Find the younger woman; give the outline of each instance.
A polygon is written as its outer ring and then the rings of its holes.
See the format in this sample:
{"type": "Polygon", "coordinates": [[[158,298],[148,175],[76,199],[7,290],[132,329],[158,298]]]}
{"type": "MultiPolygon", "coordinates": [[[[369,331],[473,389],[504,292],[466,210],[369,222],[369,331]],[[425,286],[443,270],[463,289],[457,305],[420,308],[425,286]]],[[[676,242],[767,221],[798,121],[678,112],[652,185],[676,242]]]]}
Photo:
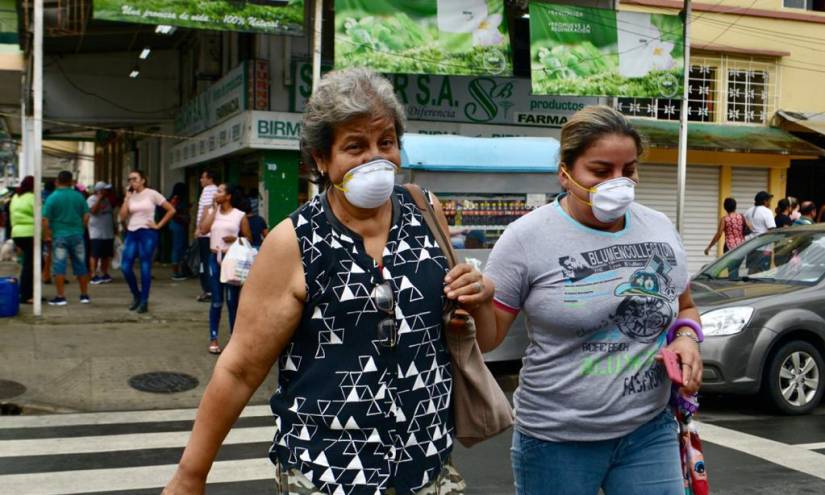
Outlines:
{"type": "Polygon", "coordinates": [[[204,216],[199,227],[199,233],[203,235],[209,234],[211,255],[209,261],[209,270],[211,282],[210,337],[209,353],[218,354],[222,351],[218,341],[218,332],[225,291],[229,320],[229,330],[231,335],[237,311],[240,287],[220,282],[220,268],[222,257],[228,250],[231,244],[237,240],[239,233],[251,241],[252,237],[246,215],[238,206],[242,203],[243,198],[240,192],[236,187],[221,183],[214,197],[212,206],[204,216]]]}
{"type": "Polygon", "coordinates": [[[723,252],[731,250],[743,243],[745,239],[746,226],[749,228],[744,215],[736,212],[737,206],[736,199],[729,197],[724,200],[723,206],[727,214],[720,219],[717,231],[713,238],[703,253],[707,256],[710,250],[719,240],[723,234],[725,238],[723,252]]]}
{"type": "Polygon", "coordinates": [[[146,178],[142,171],[134,170],[128,174],[128,185],[119,215],[121,222],[127,222],[126,235],[121,260],[121,270],[134,298],[129,309],[141,313],[148,312],[148,301],[151,284],[151,271],[154,253],[158,243],[158,231],[170,222],[175,213],[175,209],[158,191],[148,188],[146,178]],[[133,268],[134,260],[140,257],[141,289],[139,290],[133,268]],[[155,208],[160,205],[166,213],[159,223],[154,222],[155,208]]]}

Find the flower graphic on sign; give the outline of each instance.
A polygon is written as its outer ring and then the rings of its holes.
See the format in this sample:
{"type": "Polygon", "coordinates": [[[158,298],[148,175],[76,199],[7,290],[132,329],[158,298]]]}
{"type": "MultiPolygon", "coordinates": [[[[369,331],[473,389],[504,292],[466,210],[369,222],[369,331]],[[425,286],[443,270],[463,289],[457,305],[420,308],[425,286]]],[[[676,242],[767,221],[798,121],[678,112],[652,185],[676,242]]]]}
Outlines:
{"type": "Polygon", "coordinates": [[[675,62],[671,54],[675,44],[668,42],[663,42],[658,39],[653,39],[648,45],[649,53],[653,70],[669,70],[675,67],[675,62]]]}
{"type": "Polygon", "coordinates": [[[498,14],[494,14],[482,20],[478,26],[473,32],[473,46],[494,46],[498,45],[503,41],[503,37],[499,30],[499,26],[503,20],[502,15],[498,14]]]}

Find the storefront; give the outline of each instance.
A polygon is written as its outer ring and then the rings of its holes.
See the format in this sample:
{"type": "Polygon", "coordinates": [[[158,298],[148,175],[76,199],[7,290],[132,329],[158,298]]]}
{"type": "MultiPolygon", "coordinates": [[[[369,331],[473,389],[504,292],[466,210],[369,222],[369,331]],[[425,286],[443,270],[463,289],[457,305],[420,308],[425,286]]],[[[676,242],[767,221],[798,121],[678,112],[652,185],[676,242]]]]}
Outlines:
{"type": "Polygon", "coordinates": [[[299,143],[302,116],[298,114],[277,112],[245,111],[206,131],[184,140],[171,148],[169,160],[172,169],[185,169],[187,183],[191,191],[199,191],[198,179],[202,171],[208,169],[214,172],[219,179],[239,186],[248,194],[257,191],[260,213],[270,225],[275,225],[298,207],[301,187],[306,188],[306,181],[301,179],[299,171],[300,162],[299,143]]]}

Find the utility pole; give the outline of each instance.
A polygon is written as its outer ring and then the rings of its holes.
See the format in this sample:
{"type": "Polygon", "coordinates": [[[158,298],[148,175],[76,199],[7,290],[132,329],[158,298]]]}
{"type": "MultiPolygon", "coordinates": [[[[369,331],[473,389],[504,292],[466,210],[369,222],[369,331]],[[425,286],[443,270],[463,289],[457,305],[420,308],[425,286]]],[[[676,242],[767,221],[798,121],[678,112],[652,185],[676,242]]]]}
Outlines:
{"type": "Polygon", "coordinates": [[[43,72],[43,0],[34,0],[34,8],[33,49],[32,56],[33,66],[32,73],[33,113],[31,125],[33,130],[25,151],[33,159],[29,163],[33,163],[34,171],[34,256],[33,311],[35,316],[42,316],[42,252],[41,248],[42,238],[42,136],[43,72]]]}
{"type": "MultiPolygon", "coordinates": [[[[312,92],[315,92],[319,84],[321,76],[322,29],[323,0],[314,0],[314,8],[313,49],[312,70],[312,92]]],[[[318,192],[318,186],[311,182],[308,185],[308,199],[312,199],[318,192]]]]}
{"type": "Polygon", "coordinates": [[[690,61],[690,35],[691,13],[691,0],[684,0],[684,45],[683,92],[680,116],[679,141],[677,168],[677,200],[676,227],[680,235],[684,235],[684,215],[686,182],[688,123],[688,112],[690,61]]]}

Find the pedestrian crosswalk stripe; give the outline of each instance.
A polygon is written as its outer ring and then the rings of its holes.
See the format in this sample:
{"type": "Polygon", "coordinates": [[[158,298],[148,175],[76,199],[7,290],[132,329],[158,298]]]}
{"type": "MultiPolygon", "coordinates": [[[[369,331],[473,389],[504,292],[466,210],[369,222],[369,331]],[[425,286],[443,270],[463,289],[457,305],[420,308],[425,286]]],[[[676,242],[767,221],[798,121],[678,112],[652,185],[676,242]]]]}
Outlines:
{"type": "Polygon", "coordinates": [[[818,450],[825,449],[825,442],[819,442],[817,443],[799,444],[793,446],[809,450],[818,450]]]}
{"type": "MultiPolygon", "coordinates": [[[[176,409],[172,410],[159,410],[116,412],[59,414],[32,416],[0,416],[0,428],[32,428],[62,426],[97,425],[127,423],[140,423],[193,420],[196,414],[197,409],[176,409]]],[[[240,417],[248,417],[271,416],[272,412],[269,406],[247,406],[243,411],[240,417]]]]}
{"type": "MultiPolygon", "coordinates": [[[[58,472],[31,474],[19,474],[0,476],[0,485],[4,493],[19,493],[29,495],[60,495],[70,493],[75,494],[101,492],[116,490],[121,491],[162,488],[175,472],[176,464],[135,468],[104,469],[64,471],[58,472]]],[[[224,483],[257,480],[275,480],[275,468],[267,458],[247,460],[216,462],[211,469],[207,483],[224,483]]]]}
{"type": "Polygon", "coordinates": [[[707,423],[697,422],[702,440],[742,452],[765,460],[769,462],[825,480],[825,464],[823,455],[799,446],[787,444],[707,423]]]}
{"type": "MultiPolygon", "coordinates": [[[[112,452],[162,448],[181,447],[185,445],[190,435],[189,431],[174,432],[91,436],[63,438],[56,442],[54,438],[42,439],[10,440],[0,441],[0,458],[26,456],[72,454],[103,452],[112,452]]],[[[274,427],[259,427],[255,428],[233,428],[223,443],[229,444],[254,443],[269,439],[274,435],[274,427]]]]}

